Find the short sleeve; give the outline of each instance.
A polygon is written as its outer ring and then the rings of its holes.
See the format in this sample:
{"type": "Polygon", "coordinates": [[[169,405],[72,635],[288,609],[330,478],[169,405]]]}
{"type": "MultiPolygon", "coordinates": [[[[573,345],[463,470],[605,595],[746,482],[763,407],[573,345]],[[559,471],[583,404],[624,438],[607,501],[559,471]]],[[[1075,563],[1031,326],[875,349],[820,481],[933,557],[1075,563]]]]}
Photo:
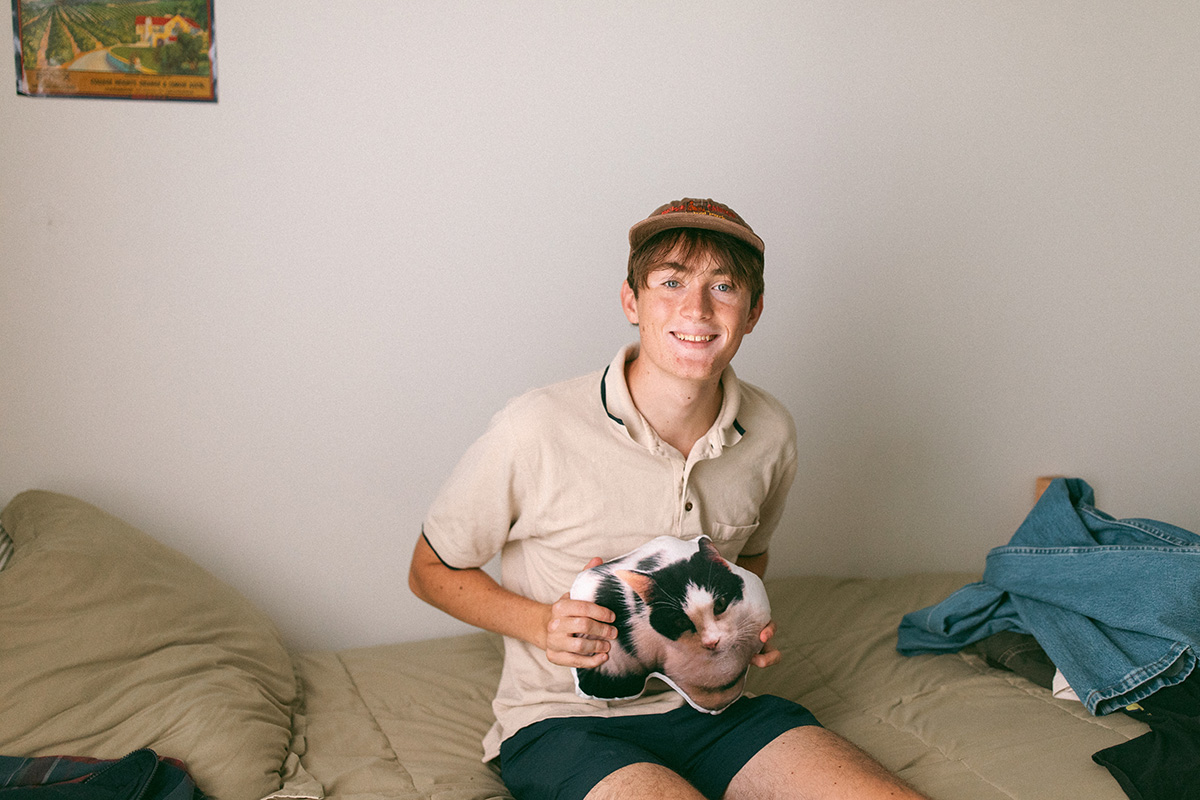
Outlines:
{"type": "Polygon", "coordinates": [[[423,522],[423,534],[440,559],[449,567],[460,569],[481,567],[489,562],[506,543],[510,529],[520,513],[525,471],[517,463],[519,454],[508,407],[494,417],[483,435],[469,447],[437,494],[423,522]]]}

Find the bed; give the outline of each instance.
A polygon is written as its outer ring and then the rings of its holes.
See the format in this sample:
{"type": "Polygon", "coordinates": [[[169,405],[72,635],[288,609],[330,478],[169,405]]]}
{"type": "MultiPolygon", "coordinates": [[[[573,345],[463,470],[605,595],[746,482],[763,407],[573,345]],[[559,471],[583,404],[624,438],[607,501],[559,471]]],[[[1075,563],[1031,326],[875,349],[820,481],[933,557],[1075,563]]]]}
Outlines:
{"type": "MultiPolygon", "coordinates": [[[[12,543],[0,580],[0,756],[70,755],[114,759],[142,746],[183,762],[201,790],[218,800],[426,798],[444,800],[510,798],[493,767],[482,762],[480,741],[491,722],[490,700],[500,673],[501,641],[488,632],[343,651],[289,652],[270,620],[235,591],[175,551],[90,504],[59,494],[31,490],[15,497],[0,515],[0,524],[12,543]]],[[[1078,701],[1060,699],[1017,673],[995,668],[974,652],[905,657],[895,652],[897,623],[905,613],[937,602],[977,576],[942,572],[885,579],[818,577],[768,579],[783,663],[751,673],[748,690],[792,697],[810,708],[824,724],[854,742],[930,797],[951,800],[1078,798],[1118,800],[1127,796],[1107,770],[1091,761],[1092,753],[1143,735],[1148,726],[1122,713],[1094,718],[1078,701]]]]}

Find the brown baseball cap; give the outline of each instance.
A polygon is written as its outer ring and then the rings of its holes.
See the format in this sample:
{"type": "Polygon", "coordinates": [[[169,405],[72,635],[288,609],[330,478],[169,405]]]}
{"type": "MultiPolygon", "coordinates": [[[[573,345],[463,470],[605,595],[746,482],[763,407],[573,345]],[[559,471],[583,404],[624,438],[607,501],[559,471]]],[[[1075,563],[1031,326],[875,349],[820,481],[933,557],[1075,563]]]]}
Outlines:
{"type": "Polygon", "coordinates": [[[684,198],[660,206],[645,219],[635,224],[629,231],[630,250],[635,250],[651,237],[662,231],[674,228],[701,228],[725,233],[749,244],[761,254],[765,251],[763,241],[739,215],[727,206],[711,199],[684,198]]]}

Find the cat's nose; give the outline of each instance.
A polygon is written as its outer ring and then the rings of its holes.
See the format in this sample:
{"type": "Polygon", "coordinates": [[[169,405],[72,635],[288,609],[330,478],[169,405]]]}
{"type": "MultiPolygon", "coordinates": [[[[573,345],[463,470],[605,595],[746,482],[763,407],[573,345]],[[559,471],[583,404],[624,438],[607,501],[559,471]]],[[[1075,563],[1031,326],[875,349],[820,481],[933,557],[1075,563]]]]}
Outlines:
{"type": "Polygon", "coordinates": [[[709,650],[717,650],[720,644],[720,637],[703,637],[701,641],[702,646],[709,650]]]}

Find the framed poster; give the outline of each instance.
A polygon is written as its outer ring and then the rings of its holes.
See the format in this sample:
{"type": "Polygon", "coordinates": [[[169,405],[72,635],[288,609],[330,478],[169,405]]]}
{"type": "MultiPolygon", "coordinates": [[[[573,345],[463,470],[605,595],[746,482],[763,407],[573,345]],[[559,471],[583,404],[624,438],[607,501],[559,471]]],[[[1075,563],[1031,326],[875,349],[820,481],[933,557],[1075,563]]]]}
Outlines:
{"type": "Polygon", "coordinates": [[[169,100],[216,101],[216,69],[213,0],[12,0],[18,94],[39,97],[53,96],[169,100]]]}

